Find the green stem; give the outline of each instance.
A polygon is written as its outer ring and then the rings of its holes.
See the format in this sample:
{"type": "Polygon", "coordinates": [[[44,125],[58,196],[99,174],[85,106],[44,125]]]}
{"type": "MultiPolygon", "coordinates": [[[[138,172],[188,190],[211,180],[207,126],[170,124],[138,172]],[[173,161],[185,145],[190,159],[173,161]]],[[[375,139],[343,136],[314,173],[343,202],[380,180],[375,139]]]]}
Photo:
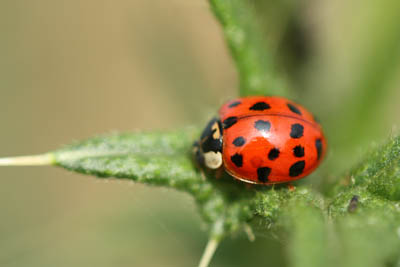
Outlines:
{"type": "Polygon", "coordinates": [[[256,15],[253,9],[246,0],[210,0],[211,8],[214,14],[221,24],[228,45],[231,53],[239,72],[240,88],[240,96],[253,95],[288,95],[283,80],[279,79],[272,63],[272,55],[267,52],[271,50],[262,36],[264,35],[256,18],[256,15]]]}
{"type": "Polygon", "coordinates": [[[211,260],[217,248],[219,243],[219,239],[215,238],[210,238],[207,244],[201,259],[199,264],[198,267],[208,267],[211,260]]]}
{"type": "Polygon", "coordinates": [[[210,237],[202,256],[199,264],[198,267],[208,267],[209,264],[221,240],[222,240],[226,233],[225,232],[224,225],[225,219],[221,218],[214,222],[211,229],[210,236],[210,237]]]}

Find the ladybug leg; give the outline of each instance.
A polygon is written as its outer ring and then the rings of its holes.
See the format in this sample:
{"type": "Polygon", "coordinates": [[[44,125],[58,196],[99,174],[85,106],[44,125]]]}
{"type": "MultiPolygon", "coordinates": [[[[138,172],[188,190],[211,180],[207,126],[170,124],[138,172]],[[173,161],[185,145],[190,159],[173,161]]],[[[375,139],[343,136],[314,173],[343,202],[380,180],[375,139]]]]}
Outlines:
{"type": "Polygon", "coordinates": [[[222,168],[218,168],[215,173],[215,177],[218,179],[220,179],[222,176],[224,172],[224,169],[222,168]]]}
{"type": "Polygon", "coordinates": [[[194,156],[194,162],[197,168],[199,169],[202,180],[204,181],[206,180],[206,176],[203,168],[204,164],[204,156],[200,149],[200,145],[198,141],[195,141],[192,147],[192,153],[194,156]]]}
{"type": "Polygon", "coordinates": [[[200,149],[200,144],[197,140],[196,142],[194,142],[192,146],[192,150],[193,160],[195,164],[198,169],[202,169],[202,168],[204,165],[204,156],[200,149]]]}
{"type": "Polygon", "coordinates": [[[294,192],[296,188],[290,181],[288,184],[288,189],[290,192],[294,192]]]}

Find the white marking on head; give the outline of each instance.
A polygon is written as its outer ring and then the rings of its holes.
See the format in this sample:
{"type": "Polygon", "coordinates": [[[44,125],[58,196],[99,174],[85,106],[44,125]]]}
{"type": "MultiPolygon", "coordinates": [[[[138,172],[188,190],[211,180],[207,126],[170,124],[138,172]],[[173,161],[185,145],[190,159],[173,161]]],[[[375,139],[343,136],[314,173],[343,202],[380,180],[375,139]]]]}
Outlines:
{"type": "Polygon", "coordinates": [[[221,136],[220,128],[219,127],[218,122],[215,122],[212,127],[211,129],[216,131],[213,134],[213,138],[215,139],[219,139],[221,136]]]}
{"type": "Polygon", "coordinates": [[[204,153],[205,164],[207,168],[214,169],[218,169],[222,164],[222,155],[220,152],[216,152],[211,151],[204,153]]]}

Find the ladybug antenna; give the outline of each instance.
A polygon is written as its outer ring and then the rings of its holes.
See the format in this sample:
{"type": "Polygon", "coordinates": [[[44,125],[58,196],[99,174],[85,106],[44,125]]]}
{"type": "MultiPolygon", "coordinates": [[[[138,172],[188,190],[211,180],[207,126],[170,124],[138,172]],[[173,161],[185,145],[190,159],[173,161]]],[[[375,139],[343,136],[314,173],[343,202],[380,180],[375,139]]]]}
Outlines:
{"type": "Polygon", "coordinates": [[[224,235],[224,220],[222,219],[218,219],[214,224],[207,244],[202,256],[199,264],[198,267],[208,267],[211,260],[220,242],[224,235]]]}
{"type": "Polygon", "coordinates": [[[0,166],[33,166],[48,165],[52,165],[54,162],[54,156],[51,154],[39,154],[41,155],[36,155],[22,156],[14,157],[0,158],[0,166]]]}

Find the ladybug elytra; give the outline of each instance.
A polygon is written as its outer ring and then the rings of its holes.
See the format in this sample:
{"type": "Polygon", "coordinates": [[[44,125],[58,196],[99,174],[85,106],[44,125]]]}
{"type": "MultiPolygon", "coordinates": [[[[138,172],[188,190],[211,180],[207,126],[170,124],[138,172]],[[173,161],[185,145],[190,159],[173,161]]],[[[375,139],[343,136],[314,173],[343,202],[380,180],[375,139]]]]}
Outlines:
{"type": "Polygon", "coordinates": [[[203,168],[214,170],[222,168],[233,177],[242,181],[255,184],[272,184],[290,182],[301,178],[311,173],[319,164],[324,156],[326,149],[326,141],[321,127],[315,120],[312,114],[303,107],[282,97],[268,97],[254,96],[236,99],[225,104],[220,108],[218,118],[213,118],[204,129],[199,141],[195,142],[194,147],[195,160],[203,168]]]}

